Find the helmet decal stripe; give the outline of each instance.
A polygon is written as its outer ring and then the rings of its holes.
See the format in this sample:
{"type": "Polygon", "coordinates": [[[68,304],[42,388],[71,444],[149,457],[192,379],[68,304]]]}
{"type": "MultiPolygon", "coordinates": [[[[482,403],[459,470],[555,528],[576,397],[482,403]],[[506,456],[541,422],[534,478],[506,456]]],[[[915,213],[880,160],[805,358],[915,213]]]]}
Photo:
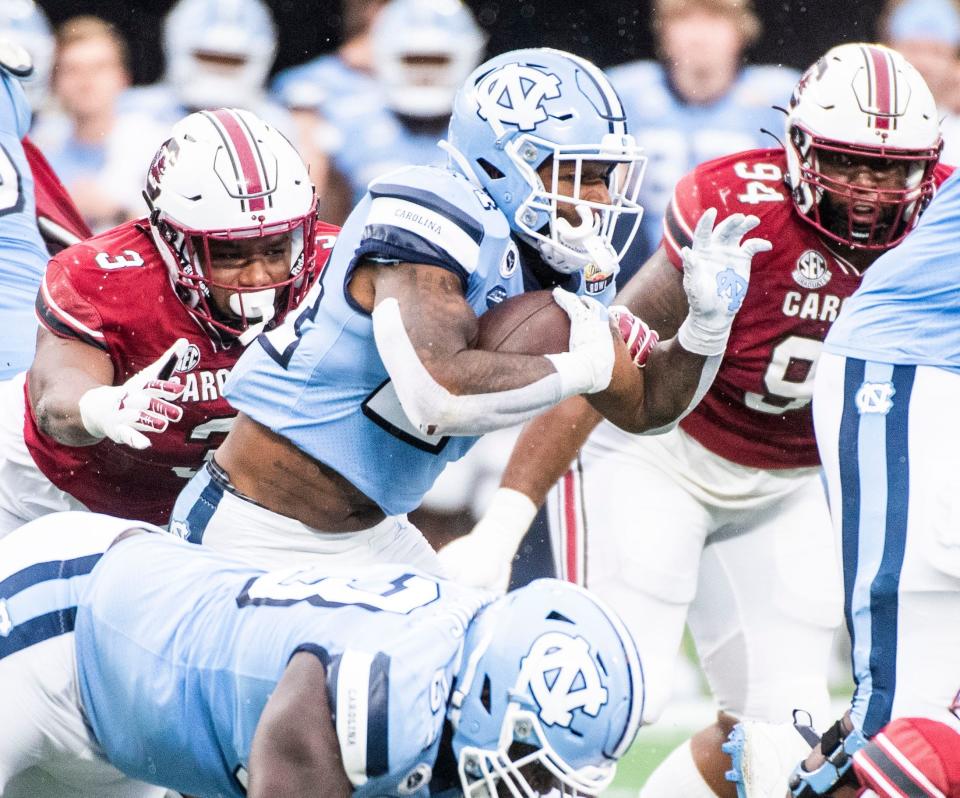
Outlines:
{"type": "Polygon", "coordinates": [[[253,142],[253,147],[257,162],[259,166],[259,172],[263,179],[264,191],[269,192],[265,198],[269,207],[273,207],[273,191],[277,186],[271,185],[270,176],[264,162],[262,151],[258,144],[255,136],[247,120],[242,116],[238,115],[238,120],[246,131],[249,141],[253,142]]]}
{"type": "Polygon", "coordinates": [[[895,69],[889,54],[875,47],[865,47],[864,54],[867,62],[869,91],[868,98],[870,105],[868,112],[877,115],[873,120],[877,129],[889,129],[894,110],[893,96],[895,88],[895,69]]]}
{"type": "MultiPolygon", "coordinates": [[[[258,160],[254,153],[257,146],[233,113],[227,109],[219,109],[212,114],[225,134],[224,140],[231,152],[237,172],[238,188],[246,195],[259,194],[264,191],[262,176],[258,168],[258,160]]],[[[240,200],[247,202],[250,211],[265,210],[265,199],[261,196],[240,200]]]]}

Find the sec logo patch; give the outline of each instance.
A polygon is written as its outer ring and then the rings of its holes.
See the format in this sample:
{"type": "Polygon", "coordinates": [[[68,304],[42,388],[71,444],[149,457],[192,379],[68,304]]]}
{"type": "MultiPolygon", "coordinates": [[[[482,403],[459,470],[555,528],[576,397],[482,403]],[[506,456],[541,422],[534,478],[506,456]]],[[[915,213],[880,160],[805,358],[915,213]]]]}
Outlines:
{"type": "Polygon", "coordinates": [[[829,270],[825,259],[820,253],[814,250],[807,250],[797,260],[795,269],[792,274],[793,279],[804,288],[813,289],[822,288],[830,281],[832,274],[829,270]]]}

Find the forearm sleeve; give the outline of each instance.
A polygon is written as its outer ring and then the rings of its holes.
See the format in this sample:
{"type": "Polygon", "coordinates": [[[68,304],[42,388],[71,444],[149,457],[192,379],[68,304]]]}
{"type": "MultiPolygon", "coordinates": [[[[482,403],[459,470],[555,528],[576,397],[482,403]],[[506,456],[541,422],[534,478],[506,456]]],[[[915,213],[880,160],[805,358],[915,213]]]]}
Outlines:
{"type": "Polygon", "coordinates": [[[401,405],[409,420],[423,432],[433,435],[478,435],[524,422],[560,401],[572,392],[578,392],[577,387],[564,380],[560,372],[555,372],[523,387],[490,393],[455,395],[436,382],[421,361],[405,329],[397,300],[389,297],[378,304],[372,314],[374,335],[379,354],[393,383],[401,405]]]}

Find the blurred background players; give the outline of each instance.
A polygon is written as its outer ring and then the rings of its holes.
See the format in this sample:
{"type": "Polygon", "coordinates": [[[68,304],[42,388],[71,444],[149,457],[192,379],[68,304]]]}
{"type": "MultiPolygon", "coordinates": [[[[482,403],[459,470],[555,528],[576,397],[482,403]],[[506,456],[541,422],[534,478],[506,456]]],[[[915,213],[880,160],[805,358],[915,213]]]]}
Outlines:
{"type": "MultiPolygon", "coordinates": [[[[736,319],[717,378],[702,402],[671,433],[634,437],[605,422],[591,435],[574,467],[552,491],[548,505],[558,571],[568,578],[584,581],[621,610],[640,647],[651,682],[666,689],[652,692],[644,716],[653,721],[666,704],[675,655],[686,619],[720,711],[717,722],[677,749],[652,775],[643,789],[643,798],[734,796],[736,787],[723,778],[730,761],[718,751],[736,718],[787,720],[793,707],[806,708],[822,726],[828,712],[827,661],[843,602],[809,406],[821,343],[844,300],[859,286],[861,272],[908,233],[949,169],[936,166],[941,145],[935,104],[920,75],[899,54],[879,46],[849,44],[832,49],[802,76],[791,100],[784,133],[788,148],[737,153],[701,165],[677,185],[665,219],[663,244],[620,297],[664,336],[670,336],[685,308],[676,267],[704,206],[758,214],[758,233],[777,242],[771,252],[754,257],[750,290],[736,319]],[[653,295],[671,283],[673,300],[652,302],[653,295]]],[[[511,507],[526,495],[538,503],[596,423],[596,415],[571,402],[531,424],[521,437],[499,493],[511,507]]],[[[501,534],[515,541],[519,531],[495,497],[491,525],[477,526],[485,537],[501,534]]],[[[476,557],[455,572],[466,580],[483,571],[476,557]]]]}
{"type": "Polygon", "coordinates": [[[129,56],[125,40],[113,26],[96,17],[83,16],[70,18],[57,28],[51,91],[53,102],[36,120],[32,136],[67,187],[88,225],[98,232],[139,215],[142,211],[142,189],[150,159],[168,134],[169,126],[159,124],[143,113],[118,113],[118,99],[130,83],[129,56]]]}
{"type": "Polygon", "coordinates": [[[41,798],[46,792],[23,789],[29,767],[42,768],[75,798],[131,798],[157,794],[135,778],[170,787],[187,795],[268,798],[459,795],[600,795],[638,730],[645,687],[636,648],[619,619],[583,589],[546,579],[501,598],[432,578],[401,564],[351,570],[349,578],[330,571],[328,563],[270,573],[133,522],[85,513],[59,513],[29,524],[0,543],[0,701],[8,710],[0,743],[0,792],[7,798],[41,798]]]}
{"type": "Polygon", "coordinates": [[[300,103],[312,95],[314,111],[335,131],[331,153],[333,172],[324,194],[324,216],[340,223],[363,196],[372,179],[407,164],[443,166],[447,155],[435,145],[445,134],[457,88],[480,61],[486,39],[470,11],[460,0],[393,0],[376,11],[364,40],[369,48],[368,65],[358,58],[349,66],[344,59],[355,52],[349,41],[344,52],[280,76],[279,90],[288,103],[300,103]],[[332,74],[345,79],[345,86],[329,86],[332,74]]]}
{"type": "Polygon", "coordinates": [[[785,107],[799,74],[780,66],[744,65],[744,52],[760,35],[761,25],[750,0],[654,0],[653,25],[658,61],[642,61],[616,66],[607,72],[623,101],[629,120],[649,159],[639,198],[645,212],[637,242],[623,262],[618,283],[622,286],[656,248],[660,240],[662,220],[676,183],[695,165],[727,153],[775,144],[775,138],[761,131],[766,130],[779,138],[783,125],[783,112],[771,106],[785,107]]]}
{"type": "Polygon", "coordinates": [[[222,438],[236,414],[221,395],[224,381],[243,349],[258,332],[277,324],[308,290],[319,273],[315,235],[331,230],[317,223],[314,191],[301,158],[282,135],[248,112],[224,109],[192,115],[179,123],[150,166],[146,188],[150,216],[120,226],[67,249],[49,262],[35,306],[43,324],[25,395],[23,376],[2,385],[3,417],[0,428],[0,536],[26,520],[60,509],[88,509],[109,514],[130,514],[155,523],[165,523],[177,493],[222,438]]]}
{"type": "Polygon", "coordinates": [[[944,141],[943,161],[952,164],[960,163],[960,69],[958,50],[960,43],[960,8],[954,0],[889,0],[878,22],[878,33],[884,42],[902,54],[923,76],[934,97],[941,115],[941,125],[944,141]]]}
{"type": "Polygon", "coordinates": [[[179,0],[169,11],[164,21],[162,41],[166,69],[163,80],[155,84],[129,89],[121,98],[120,111],[141,113],[168,128],[184,116],[198,110],[231,107],[250,110],[295,143],[308,167],[319,194],[323,193],[326,176],[326,157],[307,130],[297,124],[286,109],[268,96],[264,87],[276,53],[277,31],[271,12],[263,0],[179,0]]]}

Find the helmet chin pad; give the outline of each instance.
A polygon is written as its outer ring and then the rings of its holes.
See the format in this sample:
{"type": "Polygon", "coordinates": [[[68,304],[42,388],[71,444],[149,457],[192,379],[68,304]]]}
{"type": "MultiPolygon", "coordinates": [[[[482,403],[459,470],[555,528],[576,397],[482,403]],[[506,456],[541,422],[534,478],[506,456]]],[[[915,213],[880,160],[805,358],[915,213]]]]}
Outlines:
{"type": "Polygon", "coordinates": [[[232,293],[229,297],[229,307],[234,314],[249,321],[268,323],[273,317],[275,313],[274,303],[276,298],[276,289],[271,287],[267,289],[239,291],[232,293]]]}

